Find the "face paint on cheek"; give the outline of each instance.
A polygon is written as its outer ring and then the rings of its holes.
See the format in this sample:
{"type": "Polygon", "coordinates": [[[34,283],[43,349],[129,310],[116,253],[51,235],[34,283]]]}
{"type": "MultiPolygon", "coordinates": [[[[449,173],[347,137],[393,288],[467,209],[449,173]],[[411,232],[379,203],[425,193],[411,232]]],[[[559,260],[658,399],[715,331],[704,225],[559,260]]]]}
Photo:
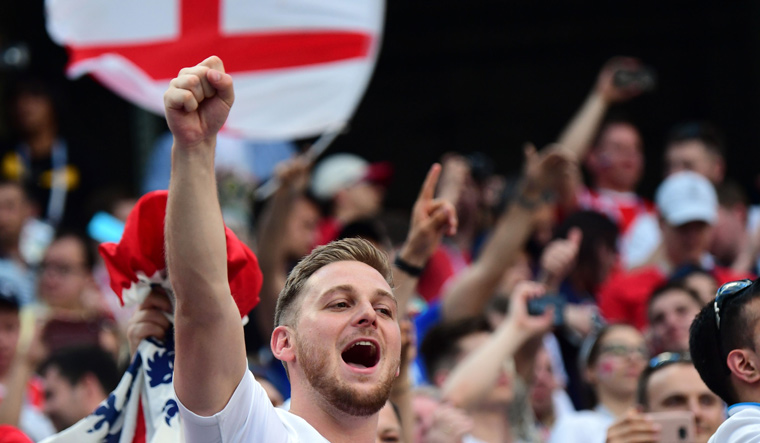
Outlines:
{"type": "Polygon", "coordinates": [[[601,379],[608,379],[612,377],[616,369],[616,365],[614,361],[608,358],[601,358],[597,365],[597,369],[598,375],[601,379]]]}

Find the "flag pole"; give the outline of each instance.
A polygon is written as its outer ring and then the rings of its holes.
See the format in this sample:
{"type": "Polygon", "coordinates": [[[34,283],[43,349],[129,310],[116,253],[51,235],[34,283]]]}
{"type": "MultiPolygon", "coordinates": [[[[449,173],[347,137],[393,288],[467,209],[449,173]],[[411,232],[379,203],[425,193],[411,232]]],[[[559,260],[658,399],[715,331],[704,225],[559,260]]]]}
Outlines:
{"type": "MultiPolygon", "coordinates": [[[[338,122],[329,126],[319,137],[302,155],[305,160],[309,163],[313,163],[331,144],[343,131],[347,127],[347,122],[338,122]]],[[[259,201],[267,199],[279,189],[280,183],[278,179],[273,176],[256,189],[255,194],[255,199],[259,201]]]]}

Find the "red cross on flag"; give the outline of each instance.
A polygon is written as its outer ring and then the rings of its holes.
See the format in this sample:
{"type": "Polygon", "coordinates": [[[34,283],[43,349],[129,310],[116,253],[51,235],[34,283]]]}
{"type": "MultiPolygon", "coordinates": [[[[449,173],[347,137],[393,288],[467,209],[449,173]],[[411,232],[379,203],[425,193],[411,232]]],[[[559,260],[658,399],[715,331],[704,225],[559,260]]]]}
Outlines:
{"type": "Polygon", "coordinates": [[[89,73],[117,94],[146,109],[163,115],[163,93],[181,68],[195,65],[210,55],[219,55],[235,81],[236,101],[225,128],[229,133],[252,139],[293,139],[318,135],[349,120],[369,81],[377,56],[383,24],[384,0],[46,0],[48,31],[54,40],[67,48],[70,57],[66,72],[72,79],[89,73]]]}

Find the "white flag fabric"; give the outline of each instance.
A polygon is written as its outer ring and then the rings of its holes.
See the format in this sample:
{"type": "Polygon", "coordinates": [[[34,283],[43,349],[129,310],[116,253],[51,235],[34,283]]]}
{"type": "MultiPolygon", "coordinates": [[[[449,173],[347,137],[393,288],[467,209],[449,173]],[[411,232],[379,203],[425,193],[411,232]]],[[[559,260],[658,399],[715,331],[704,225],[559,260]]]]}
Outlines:
{"type": "Polygon", "coordinates": [[[43,443],[179,443],[183,441],[178,406],[172,382],[174,361],[174,344],[172,338],[173,331],[168,331],[166,343],[151,339],[146,339],[141,342],[131,363],[117,387],[99,406],[94,412],[67,429],[44,440],[43,443]]]}
{"type": "Polygon", "coordinates": [[[69,54],[68,74],[72,79],[88,73],[122,97],[146,109],[163,115],[163,93],[181,68],[195,65],[212,54],[221,57],[235,82],[236,101],[224,130],[232,134],[254,140],[285,140],[315,136],[348,121],[356,108],[370,79],[378,53],[384,18],[384,0],[140,0],[118,1],[88,0],[46,0],[47,28],[54,41],[66,47],[69,54]]]}

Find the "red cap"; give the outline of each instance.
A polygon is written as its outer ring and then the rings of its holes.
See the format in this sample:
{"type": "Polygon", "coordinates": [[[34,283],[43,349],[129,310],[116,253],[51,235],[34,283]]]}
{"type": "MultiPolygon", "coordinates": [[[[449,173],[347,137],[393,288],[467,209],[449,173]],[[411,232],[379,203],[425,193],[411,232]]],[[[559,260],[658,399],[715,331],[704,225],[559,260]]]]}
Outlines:
{"type": "MultiPolygon", "coordinates": [[[[109,273],[111,287],[123,304],[140,304],[156,283],[170,290],[170,283],[167,277],[164,250],[164,224],[168,191],[154,191],[143,196],[137,203],[127,219],[123,235],[119,243],[102,243],[99,248],[109,273]]],[[[248,314],[257,304],[263,279],[256,256],[230,229],[225,226],[227,253],[227,266],[230,289],[242,317],[248,314]]]]}

